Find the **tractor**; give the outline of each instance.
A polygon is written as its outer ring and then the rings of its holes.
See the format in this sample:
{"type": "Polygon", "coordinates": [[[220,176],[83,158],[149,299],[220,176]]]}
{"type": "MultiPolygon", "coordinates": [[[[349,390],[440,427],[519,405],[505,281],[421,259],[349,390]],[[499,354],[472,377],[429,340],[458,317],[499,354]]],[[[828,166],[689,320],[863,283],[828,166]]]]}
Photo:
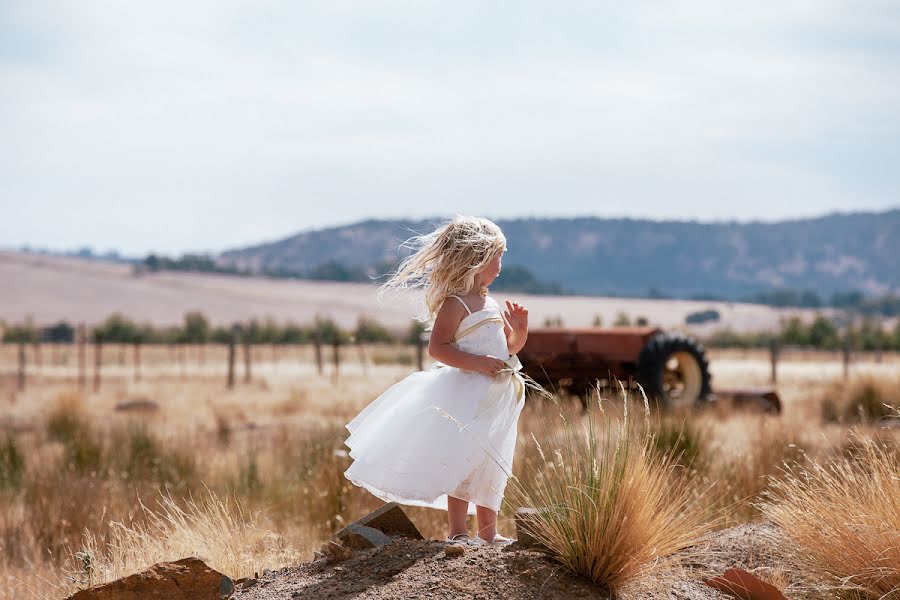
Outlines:
{"type": "Polygon", "coordinates": [[[714,394],[711,387],[711,378],[703,346],[686,334],[665,331],[654,327],[574,328],[550,327],[530,330],[525,346],[518,353],[524,372],[539,384],[580,396],[586,408],[590,392],[598,382],[605,388],[616,378],[631,390],[634,383],[640,384],[650,401],[665,409],[681,409],[705,405],[719,399],[730,398],[735,405],[750,405],[767,412],[780,412],[782,404],[773,390],[724,391],[714,394]]]}

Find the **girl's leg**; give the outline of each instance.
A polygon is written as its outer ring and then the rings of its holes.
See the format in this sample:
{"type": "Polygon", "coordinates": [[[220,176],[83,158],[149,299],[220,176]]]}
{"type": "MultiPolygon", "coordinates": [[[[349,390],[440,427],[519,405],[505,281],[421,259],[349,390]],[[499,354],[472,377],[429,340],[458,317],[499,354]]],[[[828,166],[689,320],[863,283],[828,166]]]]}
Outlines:
{"type": "Polygon", "coordinates": [[[447,501],[448,509],[448,520],[450,533],[448,537],[452,537],[459,534],[467,534],[467,523],[468,501],[453,497],[448,495],[447,501]]]}
{"type": "Polygon", "coordinates": [[[497,512],[485,507],[476,505],[476,511],[478,526],[478,536],[487,541],[492,541],[497,533],[496,527],[497,521],[497,512]]]}

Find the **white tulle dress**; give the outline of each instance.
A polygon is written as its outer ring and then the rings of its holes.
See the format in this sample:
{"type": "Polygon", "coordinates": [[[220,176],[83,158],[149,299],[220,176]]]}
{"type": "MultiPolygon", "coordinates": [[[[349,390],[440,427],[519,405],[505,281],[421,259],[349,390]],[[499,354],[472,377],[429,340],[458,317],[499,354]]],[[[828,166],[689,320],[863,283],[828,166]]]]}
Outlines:
{"type": "Polygon", "coordinates": [[[474,504],[499,511],[508,478],[511,474],[518,418],[524,404],[524,381],[518,372],[521,367],[517,357],[509,355],[500,306],[489,297],[483,309],[469,313],[459,324],[454,341],[459,348],[467,352],[506,359],[510,368],[493,377],[480,373],[439,364],[428,370],[417,372],[396,383],[368,405],[346,426],[351,435],[345,442],[354,461],[344,474],[347,478],[383,500],[447,510],[447,495],[470,501],[469,513],[474,513],[474,504]]]}

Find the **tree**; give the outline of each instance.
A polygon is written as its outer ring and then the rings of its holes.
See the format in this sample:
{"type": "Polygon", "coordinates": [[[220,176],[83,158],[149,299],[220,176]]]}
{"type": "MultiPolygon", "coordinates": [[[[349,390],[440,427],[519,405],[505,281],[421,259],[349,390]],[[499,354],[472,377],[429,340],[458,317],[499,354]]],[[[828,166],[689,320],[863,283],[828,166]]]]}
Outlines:
{"type": "Polygon", "coordinates": [[[373,319],[366,317],[360,317],[355,332],[356,341],[360,343],[368,343],[385,342],[390,343],[395,341],[394,336],[382,325],[373,319]]]}
{"type": "Polygon", "coordinates": [[[210,325],[208,319],[198,310],[193,312],[189,312],[184,315],[184,326],[181,337],[182,343],[189,343],[202,344],[207,343],[210,339],[210,325]]]}
{"type": "Polygon", "coordinates": [[[624,311],[620,311],[617,316],[615,321],[614,321],[613,325],[617,327],[629,326],[631,325],[631,321],[628,315],[624,311]]]}
{"type": "Polygon", "coordinates": [[[92,333],[95,339],[110,343],[131,343],[136,340],[138,328],[133,322],[125,317],[120,313],[116,312],[109,316],[104,323],[94,328],[92,333]]]}

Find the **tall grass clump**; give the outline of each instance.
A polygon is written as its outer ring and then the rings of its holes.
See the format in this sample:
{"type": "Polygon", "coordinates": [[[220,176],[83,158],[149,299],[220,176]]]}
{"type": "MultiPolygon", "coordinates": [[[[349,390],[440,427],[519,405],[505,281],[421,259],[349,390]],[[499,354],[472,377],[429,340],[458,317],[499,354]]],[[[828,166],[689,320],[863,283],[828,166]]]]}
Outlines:
{"type": "Polygon", "coordinates": [[[4,442],[0,443],[0,490],[11,489],[19,489],[22,484],[23,476],[25,469],[25,458],[15,437],[8,432],[4,442]]]}
{"type": "Polygon", "coordinates": [[[58,397],[56,404],[46,418],[46,431],[48,439],[63,444],[63,467],[81,474],[97,473],[103,466],[103,449],[100,441],[101,435],[92,425],[83,411],[80,397],[76,394],[63,394],[58,397]]]}
{"type": "Polygon", "coordinates": [[[675,567],[680,561],[676,554],[693,546],[713,526],[702,503],[698,502],[689,479],[675,471],[682,471],[673,452],[659,452],[649,427],[641,429],[628,413],[626,396],[624,413],[621,417],[613,416],[599,404],[587,412],[579,422],[572,422],[559,411],[557,419],[543,419],[545,430],[540,441],[533,434],[530,442],[536,447],[538,459],[527,465],[528,480],[513,478],[510,483],[510,498],[520,506],[536,508],[522,523],[523,527],[549,550],[550,554],[570,570],[583,575],[614,592],[639,575],[675,567]]]}
{"type": "Polygon", "coordinates": [[[823,422],[856,423],[870,423],[884,421],[896,416],[896,412],[900,409],[900,380],[886,381],[872,377],[863,377],[853,381],[847,385],[836,385],[825,393],[821,405],[823,422]]]}
{"type": "Polygon", "coordinates": [[[817,462],[787,470],[786,476],[773,482],[760,509],[767,518],[781,527],[798,546],[801,556],[830,590],[839,597],[859,599],[877,599],[900,598],[900,455],[867,436],[858,436],[858,454],[852,458],[836,456],[825,464],[817,462]]]}
{"type": "Polygon", "coordinates": [[[107,539],[103,540],[86,530],[79,550],[70,555],[67,570],[69,580],[85,587],[114,580],[142,570],[158,562],[175,560],[188,556],[198,556],[214,568],[234,578],[249,576],[264,569],[299,562],[302,552],[268,527],[268,520],[261,511],[251,511],[239,500],[226,494],[221,497],[207,487],[198,498],[188,497],[182,506],[169,494],[161,494],[157,501],[162,508],[153,511],[140,502],[143,519],[129,523],[118,521],[109,523],[107,539]]]}

